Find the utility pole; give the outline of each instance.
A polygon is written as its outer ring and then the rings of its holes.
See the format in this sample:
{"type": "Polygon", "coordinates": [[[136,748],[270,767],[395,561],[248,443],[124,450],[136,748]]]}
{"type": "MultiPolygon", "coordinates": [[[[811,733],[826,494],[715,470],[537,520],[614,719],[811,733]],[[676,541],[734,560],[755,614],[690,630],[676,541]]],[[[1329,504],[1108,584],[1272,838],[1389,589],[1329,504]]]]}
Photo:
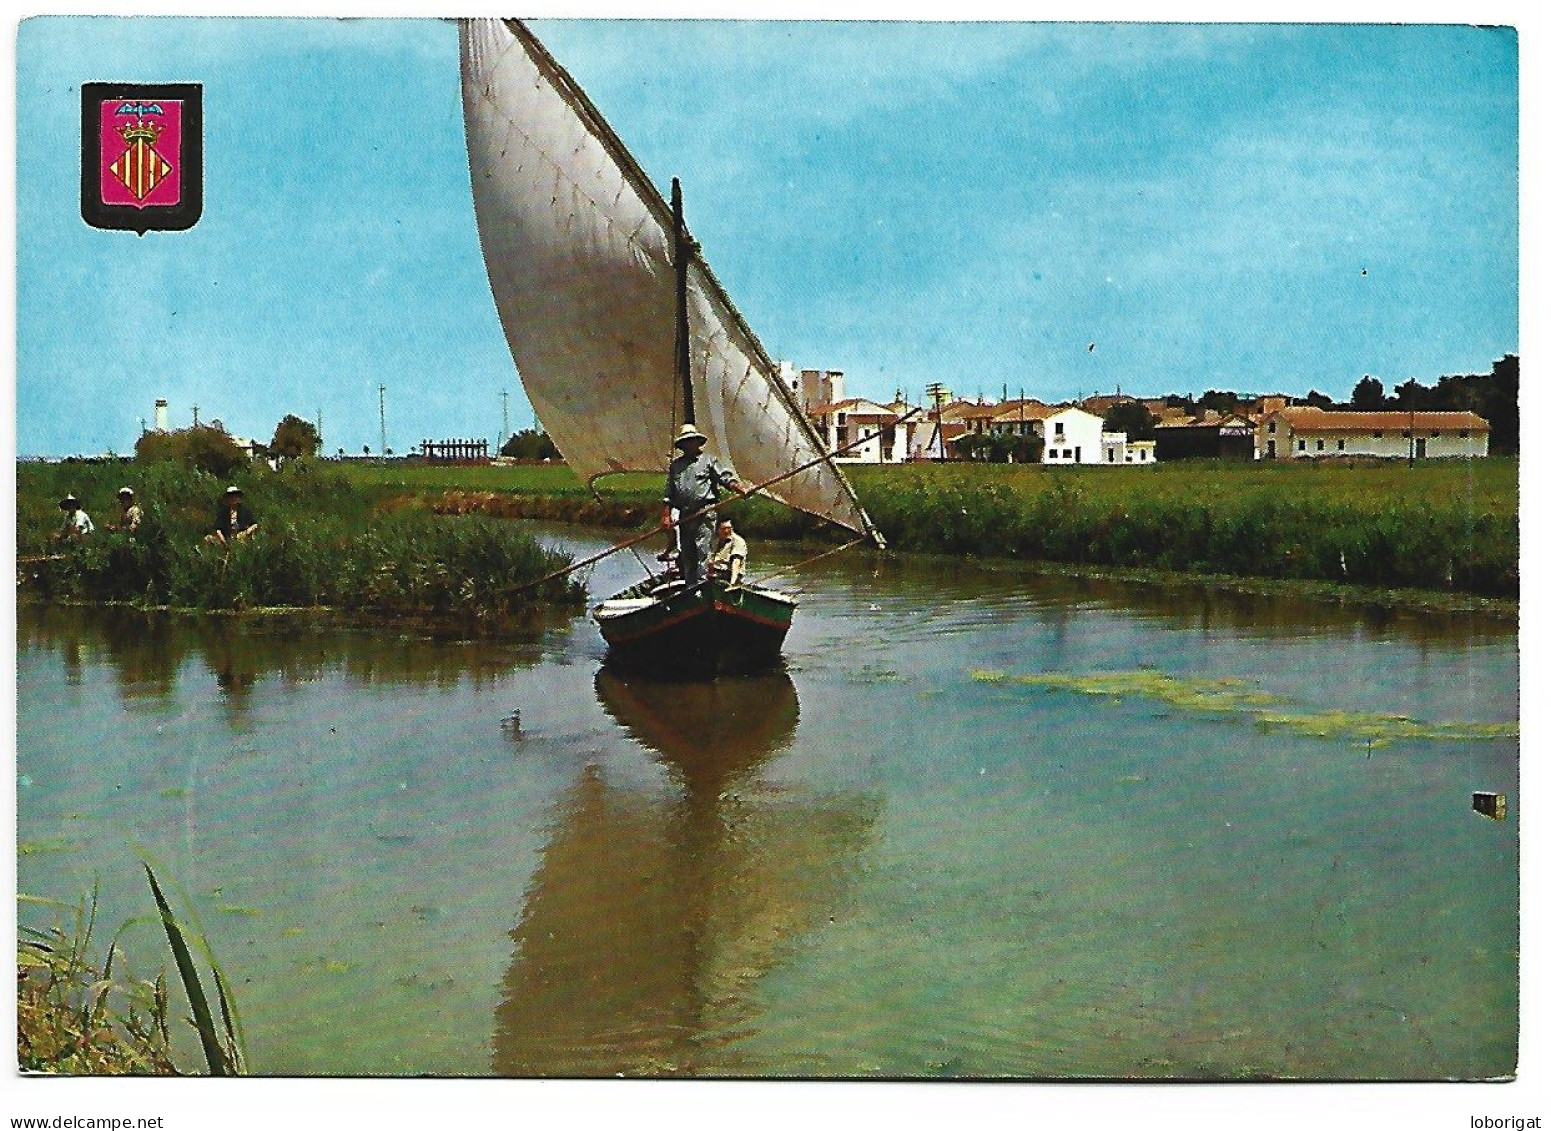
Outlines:
{"type": "Polygon", "coordinates": [[[938,448],[938,461],[945,461],[945,438],[943,434],[941,415],[941,408],[945,393],[943,385],[939,382],[934,382],[927,385],[925,390],[926,394],[932,401],[936,423],[936,436],[938,448]]]}
{"type": "Polygon", "coordinates": [[[1026,433],[1024,413],[1025,409],[1025,389],[1020,386],[1018,402],[1018,439],[1015,451],[1027,458],[1027,445],[1025,439],[1026,433]]]}
{"type": "Polygon", "coordinates": [[[199,428],[199,406],[196,404],[192,406],[193,416],[193,428],[199,428]]]}
{"type": "Polygon", "coordinates": [[[385,464],[386,460],[386,445],[385,406],[385,384],[379,384],[380,445],[379,452],[379,462],[385,464]]]}
{"type": "Polygon", "coordinates": [[[324,450],[323,437],[323,413],[321,406],[317,408],[316,441],[314,455],[319,457],[324,450]]]}
{"type": "Polygon", "coordinates": [[[498,455],[504,447],[509,434],[508,393],[505,389],[501,391],[502,408],[502,430],[500,439],[498,443],[498,455]]]}

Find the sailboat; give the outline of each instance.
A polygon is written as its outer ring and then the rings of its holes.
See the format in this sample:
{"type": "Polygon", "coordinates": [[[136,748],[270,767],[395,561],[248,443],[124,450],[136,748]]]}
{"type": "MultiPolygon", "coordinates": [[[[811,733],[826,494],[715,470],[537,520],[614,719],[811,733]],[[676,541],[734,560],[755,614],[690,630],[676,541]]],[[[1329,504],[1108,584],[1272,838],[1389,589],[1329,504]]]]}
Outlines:
{"type": "MultiPolygon", "coordinates": [[[[788,506],[805,511],[882,545],[883,540],[771,360],[706,263],[683,223],[682,208],[670,206],[581,88],[521,21],[473,19],[459,25],[463,103],[473,196],[480,242],[500,322],[533,410],[572,470],[591,485],[609,473],[665,471],[677,427],[691,423],[708,437],[707,450],[740,480],[788,506]]],[[[794,596],[766,586],[712,579],[690,587],[651,570],[647,579],[598,604],[592,612],[614,660],[721,670],[766,662],[778,655],[798,603],[794,596]]]]}

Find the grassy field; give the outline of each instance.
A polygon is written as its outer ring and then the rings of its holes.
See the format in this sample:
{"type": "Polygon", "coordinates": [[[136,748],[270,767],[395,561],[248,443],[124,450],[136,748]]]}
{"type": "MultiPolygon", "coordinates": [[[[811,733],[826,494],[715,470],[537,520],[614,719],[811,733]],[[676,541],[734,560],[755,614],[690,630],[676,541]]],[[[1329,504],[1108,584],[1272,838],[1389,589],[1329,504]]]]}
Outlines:
{"type": "MultiPolygon", "coordinates": [[[[1141,468],[1075,467],[949,463],[848,468],[861,500],[894,549],[1018,558],[1099,566],[1345,583],[1515,598],[1518,592],[1518,461],[1507,457],[1480,460],[1338,464],[1331,462],[1243,463],[1188,461],[1141,468]]],[[[365,490],[425,495],[496,496],[492,511],[527,517],[566,518],[640,525],[652,520],[660,494],[660,475],[611,476],[598,485],[606,507],[593,505],[585,487],[564,465],[505,467],[374,466],[355,463],[346,473],[365,490]]],[[[838,537],[818,524],[760,499],[739,508],[744,532],[767,537],[838,537]]]]}
{"type": "MultiPolygon", "coordinates": [[[[1063,467],[955,463],[894,466],[852,465],[844,469],[866,504],[905,483],[964,483],[976,486],[1002,485],[1027,498],[1077,485],[1092,498],[1124,503],[1136,499],[1231,498],[1247,493],[1272,493],[1378,511],[1389,505],[1460,503],[1490,514],[1517,515],[1518,461],[1510,457],[1463,461],[1426,461],[1411,468],[1399,461],[1351,465],[1329,463],[1182,461],[1141,468],[1063,467]]],[[[362,488],[397,492],[486,491],[589,499],[586,485],[563,464],[498,466],[414,464],[379,465],[356,462],[340,465],[348,478],[362,488]]],[[[660,498],[662,475],[633,473],[606,477],[598,483],[604,499],[651,503],[660,498]]]]}

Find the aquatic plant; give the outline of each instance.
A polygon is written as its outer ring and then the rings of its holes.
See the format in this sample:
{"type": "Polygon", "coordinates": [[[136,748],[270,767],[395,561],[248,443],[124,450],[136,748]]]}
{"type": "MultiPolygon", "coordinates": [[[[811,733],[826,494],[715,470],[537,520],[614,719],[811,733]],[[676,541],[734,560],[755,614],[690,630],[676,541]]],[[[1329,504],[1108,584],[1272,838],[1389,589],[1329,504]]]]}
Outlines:
{"type": "Polygon", "coordinates": [[[1063,673],[1010,674],[996,669],[971,669],[967,674],[976,682],[1017,685],[1112,698],[1139,697],[1153,699],[1182,710],[1241,714],[1263,730],[1283,730],[1309,737],[1357,740],[1369,748],[1378,748],[1399,740],[1487,740],[1516,737],[1520,731],[1516,722],[1424,721],[1401,715],[1331,711],[1298,711],[1289,707],[1269,711],[1270,705],[1286,703],[1285,698],[1259,689],[1251,682],[1237,678],[1183,678],[1148,669],[1077,674],[1063,673]]]}
{"type": "Polygon", "coordinates": [[[1264,713],[1257,716],[1256,724],[1266,730],[1286,730],[1304,736],[1358,740],[1377,748],[1405,739],[1428,740],[1485,740],[1516,737],[1520,731],[1517,723],[1492,723],[1453,721],[1423,721],[1400,715],[1328,711],[1305,714],[1287,713],[1264,713]]]}
{"type": "Polygon", "coordinates": [[[1158,700],[1179,708],[1202,711],[1240,711],[1281,701],[1280,697],[1260,690],[1247,681],[1235,678],[1185,678],[1169,676],[1153,668],[1128,671],[1085,674],[1043,673],[1010,676],[1005,672],[977,670],[970,672],[972,678],[984,682],[1005,682],[1104,697],[1140,696],[1158,700]]]}

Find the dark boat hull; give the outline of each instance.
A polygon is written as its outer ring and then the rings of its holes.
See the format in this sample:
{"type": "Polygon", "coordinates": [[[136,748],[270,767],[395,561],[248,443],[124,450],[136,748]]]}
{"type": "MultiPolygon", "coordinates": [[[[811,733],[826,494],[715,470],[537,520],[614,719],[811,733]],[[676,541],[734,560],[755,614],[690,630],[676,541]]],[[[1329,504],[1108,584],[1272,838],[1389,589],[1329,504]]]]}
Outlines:
{"type": "Polygon", "coordinates": [[[730,586],[711,580],[692,590],[645,583],[598,605],[592,613],[608,646],[608,661],[623,666],[715,673],[759,668],[777,662],[797,603],[790,595],[755,586],[730,586]]]}

